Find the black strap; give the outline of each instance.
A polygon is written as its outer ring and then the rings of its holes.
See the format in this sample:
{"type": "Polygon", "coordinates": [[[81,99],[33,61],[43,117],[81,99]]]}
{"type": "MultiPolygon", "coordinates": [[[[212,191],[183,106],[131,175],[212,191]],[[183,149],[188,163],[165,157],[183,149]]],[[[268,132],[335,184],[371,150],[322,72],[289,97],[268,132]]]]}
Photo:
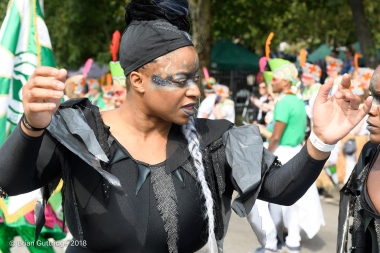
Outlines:
{"type": "Polygon", "coordinates": [[[23,114],[20,120],[21,120],[21,121],[25,128],[29,130],[30,131],[41,131],[46,129],[46,127],[42,128],[37,128],[32,126],[27,120],[25,114],[23,114]]]}

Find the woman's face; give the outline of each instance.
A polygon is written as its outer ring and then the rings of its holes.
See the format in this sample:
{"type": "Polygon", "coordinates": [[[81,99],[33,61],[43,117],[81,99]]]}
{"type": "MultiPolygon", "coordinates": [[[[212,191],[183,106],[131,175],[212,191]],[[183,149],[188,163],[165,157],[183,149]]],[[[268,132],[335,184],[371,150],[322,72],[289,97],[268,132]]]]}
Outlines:
{"type": "Polygon", "coordinates": [[[156,63],[152,63],[147,65],[143,79],[145,91],[143,97],[144,104],[146,108],[146,114],[160,118],[166,121],[175,123],[181,125],[186,124],[190,117],[195,114],[195,106],[200,95],[200,91],[198,85],[200,78],[198,71],[199,69],[199,62],[197,53],[194,47],[188,46],[176,50],[156,59],[156,63]]]}
{"type": "Polygon", "coordinates": [[[258,87],[259,93],[261,96],[265,95],[269,92],[267,92],[267,87],[265,83],[260,83],[258,87]]]}
{"type": "Polygon", "coordinates": [[[367,129],[370,133],[370,141],[376,144],[380,144],[380,67],[378,67],[374,73],[371,79],[370,86],[370,92],[373,98],[372,106],[368,114],[369,115],[367,121],[368,124],[367,129]]]}

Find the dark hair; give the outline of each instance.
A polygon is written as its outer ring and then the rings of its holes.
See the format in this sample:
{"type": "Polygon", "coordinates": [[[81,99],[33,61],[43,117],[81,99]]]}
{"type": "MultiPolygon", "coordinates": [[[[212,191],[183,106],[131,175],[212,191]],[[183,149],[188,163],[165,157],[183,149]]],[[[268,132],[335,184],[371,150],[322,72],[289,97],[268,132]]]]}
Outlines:
{"type": "Polygon", "coordinates": [[[335,56],[333,57],[338,57],[339,55],[339,51],[338,50],[334,48],[331,52],[331,55],[335,56]]]}
{"type": "Polygon", "coordinates": [[[162,19],[166,20],[179,29],[183,31],[190,32],[190,22],[188,16],[189,13],[188,8],[188,0],[133,0],[126,7],[125,20],[128,26],[132,20],[145,21],[155,20],[162,19]]]}
{"type": "Polygon", "coordinates": [[[346,47],[346,51],[347,49],[353,57],[355,55],[355,51],[353,47],[353,46],[350,45],[346,47]]]}

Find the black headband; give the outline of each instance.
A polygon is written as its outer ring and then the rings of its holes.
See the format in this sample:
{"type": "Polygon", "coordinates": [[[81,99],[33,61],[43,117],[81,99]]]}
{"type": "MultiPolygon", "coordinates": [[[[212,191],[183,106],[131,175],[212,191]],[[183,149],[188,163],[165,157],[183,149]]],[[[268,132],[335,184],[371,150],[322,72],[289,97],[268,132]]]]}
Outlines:
{"type": "Polygon", "coordinates": [[[131,22],[123,34],[120,45],[119,57],[121,66],[123,69],[126,76],[132,72],[159,57],[179,48],[187,46],[193,46],[190,36],[185,32],[180,30],[165,20],[159,19],[160,20],[144,21],[137,21],[135,20],[131,22]]]}

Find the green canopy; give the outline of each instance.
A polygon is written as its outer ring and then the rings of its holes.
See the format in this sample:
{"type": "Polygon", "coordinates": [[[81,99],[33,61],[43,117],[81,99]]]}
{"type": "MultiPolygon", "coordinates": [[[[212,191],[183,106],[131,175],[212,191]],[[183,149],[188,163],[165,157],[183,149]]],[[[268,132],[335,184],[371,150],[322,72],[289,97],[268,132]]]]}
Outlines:
{"type": "Polygon", "coordinates": [[[307,60],[311,62],[312,63],[314,63],[319,60],[325,60],[326,56],[328,56],[331,54],[331,50],[329,46],[325,44],[323,44],[320,46],[313,52],[307,56],[307,60]]]}
{"type": "MultiPolygon", "coordinates": [[[[361,53],[360,43],[358,42],[356,42],[352,44],[353,47],[356,53],[361,53]]],[[[340,50],[339,57],[340,59],[345,60],[345,55],[343,49],[341,52],[340,50]]],[[[364,60],[363,58],[359,58],[359,65],[364,64],[364,60]]],[[[380,58],[380,49],[376,49],[376,53],[378,58],[380,58]]]]}
{"type": "Polygon", "coordinates": [[[259,71],[259,61],[260,57],[252,52],[246,49],[239,45],[235,44],[228,40],[222,40],[214,45],[212,49],[211,56],[211,68],[218,70],[240,70],[259,71]]]}

